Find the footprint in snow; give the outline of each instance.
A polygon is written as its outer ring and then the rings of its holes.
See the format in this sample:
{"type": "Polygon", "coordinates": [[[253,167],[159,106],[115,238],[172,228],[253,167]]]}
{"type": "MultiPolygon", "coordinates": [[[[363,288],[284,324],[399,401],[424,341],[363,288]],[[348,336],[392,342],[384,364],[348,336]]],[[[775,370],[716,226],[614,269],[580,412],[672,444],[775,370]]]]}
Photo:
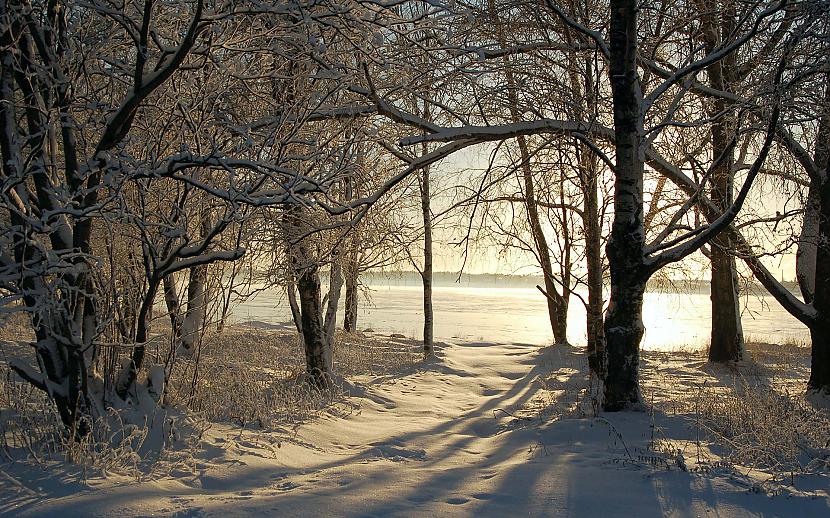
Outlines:
{"type": "Polygon", "coordinates": [[[411,495],[406,497],[407,500],[412,502],[419,503],[429,502],[433,501],[433,495],[428,493],[424,493],[422,494],[417,494],[411,495]]]}
{"type": "Polygon", "coordinates": [[[276,488],[277,489],[284,492],[292,490],[298,487],[300,487],[299,485],[292,482],[284,482],[284,483],[277,485],[276,488]]]}
{"type": "Polygon", "coordinates": [[[389,444],[379,444],[374,446],[374,452],[379,457],[395,462],[399,462],[407,459],[422,460],[426,460],[426,454],[425,450],[419,449],[409,449],[403,448],[389,444]]]}
{"type": "Polygon", "coordinates": [[[461,505],[466,503],[470,501],[469,499],[461,497],[451,497],[446,500],[446,504],[447,503],[454,505],[461,505]]]}

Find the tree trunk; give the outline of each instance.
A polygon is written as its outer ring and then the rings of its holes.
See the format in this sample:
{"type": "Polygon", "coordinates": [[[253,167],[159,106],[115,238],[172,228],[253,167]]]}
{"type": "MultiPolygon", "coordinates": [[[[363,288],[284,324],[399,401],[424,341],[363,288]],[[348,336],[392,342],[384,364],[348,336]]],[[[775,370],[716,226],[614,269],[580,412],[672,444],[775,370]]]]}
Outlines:
{"type": "Polygon", "coordinates": [[[207,266],[198,266],[190,269],[187,290],[187,309],[182,322],[181,340],[182,352],[189,355],[195,351],[199,343],[205,319],[206,311],[206,299],[205,292],[207,276],[207,266]]]}
{"type": "Polygon", "coordinates": [[[820,216],[821,209],[820,205],[819,188],[816,181],[811,181],[809,186],[802,219],[802,227],[799,238],[796,259],[796,277],[804,302],[808,304],[812,303],[816,287],[816,272],[819,234],[820,216]]]}
{"type": "MultiPolygon", "coordinates": [[[[201,342],[201,338],[205,323],[207,307],[207,299],[206,292],[208,267],[204,265],[190,268],[187,290],[188,303],[182,324],[181,349],[184,354],[189,355],[193,353],[201,342]]],[[[203,206],[200,221],[199,235],[202,239],[206,238],[210,232],[212,226],[209,210],[203,206]]]]}
{"type": "MultiPolygon", "coordinates": [[[[567,298],[560,294],[554,280],[549,248],[539,215],[532,172],[530,165],[530,157],[525,138],[521,136],[517,139],[520,150],[522,163],[521,167],[524,186],[524,198],[529,221],[540,266],[543,272],[549,318],[554,339],[554,343],[561,344],[567,343],[567,320],[568,302],[567,298]]],[[[563,285],[563,293],[566,291],[563,285]]]]}
{"type": "MultiPolygon", "coordinates": [[[[588,291],[588,300],[585,306],[586,314],[586,329],[588,364],[592,373],[601,379],[606,377],[606,364],[603,325],[603,279],[602,224],[599,203],[599,180],[602,174],[597,155],[584,143],[575,139],[574,146],[579,166],[579,185],[582,196],[582,217],[584,233],[586,266],[586,283],[588,291]]],[[[597,120],[598,114],[594,74],[596,63],[591,57],[582,62],[583,68],[581,72],[576,65],[567,67],[573,95],[584,99],[584,103],[575,103],[572,108],[573,120],[586,121],[597,120]]],[[[574,36],[582,43],[588,43],[587,38],[577,32],[574,36]]],[[[586,18],[579,23],[590,23],[586,18]]]]}
{"type": "Polygon", "coordinates": [[[586,309],[586,325],[588,358],[590,370],[603,379],[606,374],[606,356],[603,326],[603,266],[602,261],[600,216],[598,203],[597,178],[596,169],[582,173],[587,177],[584,183],[583,196],[584,225],[585,229],[588,302],[586,309]]]}
{"type": "MultiPolygon", "coordinates": [[[[45,276],[25,275],[21,269],[19,284],[22,300],[29,313],[36,340],[35,347],[40,371],[39,375],[25,365],[10,360],[9,366],[23,378],[45,392],[54,403],[62,422],[72,437],[79,439],[90,431],[91,409],[87,388],[88,366],[83,355],[85,337],[74,331],[87,332],[86,318],[94,306],[81,288],[87,285],[84,275],[62,277],[56,298],[44,296],[52,291],[46,284],[45,276]],[[68,301],[74,298],[82,318],[80,322],[73,321],[76,312],[68,301]]],[[[31,148],[31,162],[22,158],[15,107],[17,102],[14,86],[14,71],[19,68],[11,50],[21,35],[12,35],[11,26],[5,26],[0,33],[0,155],[3,159],[0,168],[8,186],[4,187],[4,197],[14,193],[26,205],[29,201],[29,193],[23,180],[29,175],[33,181],[38,209],[58,212],[54,197],[55,191],[47,174],[43,140],[47,134],[46,122],[33,97],[35,90],[24,91],[29,138],[27,143],[31,148]]],[[[15,263],[20,266],[45,264],[49,259],[42,254],[40,247],[29,245],[39,241],[29,224],[15,209],[9,209],[10,231],[5,234],[10,239],[15,263]]],[[[74,236],[64,217],[57,216],[50,224],[49,240],[55,253],[59,254],[74,249],[74,236]]],[[[0,18],[6,20],[8,15],[5,3],[0,1],[0,18]]],[[[17,74],[22,86],[27,86],[26,74],[17,74]]],[[[64,150],[68,160],[74,149],[67,146],[64,150]]],[[[84,251],[88,250],[88,242],[80,242],[84,251]]]]}
{"type": "Polygon", "coordinates": [[[328,350],[326,337],[323,328],[320,281],[317,266],[311,266],[303,269],[299,274],[297,285],[300,302],[302,333],[304,340],[307,373],[318,387],[325,388],[330,386],[330,354],[328,350]]]}
{"type": "MultiPolygon", "coordinates": [[[[342,268],[335,260],[331,265],[328,299],[324,322],[324,331],[329,352],[333,351],[334,337],[336,326],[337,311],[343,284],[342,268]]],[[[329,363],[329,371],[333,366],[329,363]]],[[[329,354],[329,361],[331,361],[331,354],[329,354]]]]}
{"type": "Polygon", "coordinates": [[[298,333],[298,338],[300,345],[305,343],[303,334],[302,319],[302,314],[297,299],[297,283],[293,281],[287,284],[286,288],[289,305],[294,323],[298,333]]]}
{"type": "Polygon", "coordinates": [[[810,327],[810,332],[812,344],[811,353],[811,371],[807,386],[808,392],[813,392],[826,395],[830,395],[830,319],[824,317],[810,327]]]}
{"type": "Polygon", "coordinates": [[[157,278],[151,278],[148,286],[148,290],[143,299],[138,314],[133,350],[131,356],[130,361],[120,373],[117,379],[115,389],[117,394],[122,400],[126,400],[130,389],[133,385],[142,366],[146,351],[146,343],[149,337],[148,316],[154,302],[160,282],[157,278]]]}
{"type": "MultiPolygon", "coordinates": [[[[344,272],[346,288],[344,310],[344,330],[347,332],[357,332],[358,290],[358,279],[360,271],[359,235],[353,232],[348,243],[349,245],[344,255],[344,272]]],[[[353,178],[347,178],[345,184],[345,196],[347,201],[351,201],[355,194],[355,187],[353,178]]]]}
{"type": "Polygon", "coordinates": [[[306,361],[306,369],[310,381],[320,388],[328,388],[331,384],[330,370],[331,366],[331,353],[324,328],[324,319],[321,298],[321,288],[317,260],[310,254],[306,241],[300,240],[295,242],[298,236],[302,236],[307,224],[304,212],[299,206],[290,206],[283,211],[282,220],[286,236],[286,251],[290,262],[291,276],[296,279],[296,286],[299,297],[299,305],[294,297],[292,285],[288,286],[288,296],[295,322],[300,324],[298,331],[303,345],[306,361]]]}
{"type": "Polygon", "coordinates": [[[351,333],[357,331],[358,307],[358,274],[355,262],[349,258],[345,272],[345,286],[344,331],[351,333]]]}
{"type": "MultiPolygon", "coordinates": [[[[605,320],[605,332],[607,363],[607,373],[605,381],[604,410],[609,411],[619,411],[640,403],[641,399],[639,384],[639,346],[644,333],[644,326],[642,320],[642,307],[645,290],[645,283],[637,272],[637,264],[630,266],[630,271],[625,271],[626,267],[621,267],[620,258],[611,259],[611,294],[605,320]]],[[[609,256],[616,246],[609,243],[609,256]]]]}
{"type": "MultiPolygon", "coordinates": [[[[359,234],[353,231],[343,255],[343,266],[346,289],[344,305],[344,330],[347,332],[357,332],[358,287],[359,265],[359,234]]],[[[351,201],[355,195],[355,177],[348,176],[344,180],[344,189],[345,201],[351,201]]],[[[357,154],[362,157],[362,152],[357,154]]]]}
{"type": "MultiPolygon", "coordinates": [[[[727,234],[722,234],[713,240],[711,248],[711,336],[708,357],[710,361],[723,363],[743,360],[744,355],[744,340],[741,322],[738,281],[734,251],[735,245],[727,234]]],[[[712,161],[716,164],[711,177],[710,197],[713,203],[723,212],[733,203],[734,177],[734,146],[731,142],[735,124],[733,103],[718,97],[713,102],[710,116],[717,118],[711,129],[712,161]]],[[[724,38],[730,38],[734,28],[734,11],[724,4],[719,16],[706,17],[704,36],[708,51],[713,52],[724,38]]],[[[731,53],[707,68],[707,72],[711,86],[717,90],[731,91],[737,83],[736,70],[736,53],[731,53]]]]}
{"type": "MultiPolygon", "coordinates": [[[[811,391],[821,392],[830,395],[830,240],[826,239],[830,236],[830,180],[824,178],[821,188],[820,201],[821,215],[818,234],[824,238],[818,243],[815,272],[815,289],[812,303],[816,313],[816,318],[810,329],[812,342],[811,363],[811,372],[807,387],[811,391]]],[[[830,160],[825,158],[824,165],[826,171],[830,171],[830,160]]]]}
{"type": "MultiPolygon", "coordinates": [[[[217,333],[222,333],[228,321],[228,316],[230,315],[231,305],[235,292],[234,285],[238,272],[237,263],[232,263],[231,270],[226,286],[220,286],[219,291],[219,297],[221,306],[218,312],[218,319],[216,329],[217,333]]],[[[224,275],[224,271],[219,275],[224,275]]]]}
{"type": "Polygon", "coordinates": [[[811,354],[811,371],[807,386],[808,392],[813,392],[826,395],[830,395],[830,344],[830,319],[826,318],[822,318],[811,327],[810,331],[812,343],[811,354]]]}
{"type": "Polygon", "coordinates": [[[424,325],[423,330],[423,348],[425,356],[430,356],[434,354],[433,317],[432,293],[433,277],[433,254],[432,231],[432,218],[430,202],[430,172],[428,167],[423,169],[420,184],[421,203],[424,233],[424,264],[421,273],[423,292],[424,325]]]}
{"type": "MultiPolygon", "coordinates": [[[[521,135],[517,137],[521,161],[520,166],[526,211],[535,247],[536,256],[543,274],[545,288],[544,292],[546,300],[551,328],[555,344],[567,343],[567,319],[568,305],[567,288],[563,285],[563,294],[559,293],[554,278],[550,252],[538,212],[538,208],[527,140],[525,136],[521,135]]],[[[509,105],[512,122],[521,122],[521,117],[519,113],[516,81],[508,57],[504,57],[505,75],[509,105]]],[[[499,42],[503,47],[507,46],[503,24],[499,19],[494,0],[488,0],[488,6],[489,14],[495,27],[499,42]]],[[[562,265],[567,269],[571,265],[562,265]]]]}
{"type": "Polygon", "coordinates": [[[610,75],[614,107],[614,139],[616,155],[614,197],[614,217],[607,252],[611,276],[611,292],[604,325],[606,344],[608,374],[605,381],[604,409],[608,411],[617,411],[639,403],[641,399],[638,381],[639,347],[644,331],[642,319],[642,305],[648,274],[644,266],[643,186],[644,168],[642,96],[636,67],[637,44],[637,0],[611,0],[610,51],[610,75]]]}
{"type": "Polygon", "coordinates": [[[812,201],[814,207],[818,207],[818,231],[815,248],[810,252],[815,254],[812,306],[816,312],[816,318],[810,328],[812,342],[811,365],[811,373],[808,383],[808,390],[830,394],[830,180],[828,176],[830,172],[830,72],[824,75],[825,85],[825,101],[824,112],[820,122],[814,157],[816,166],[823,171],[824,175],[814,175],[811,179],[810,194],[814,194],[812,201]]]}
{"type": "Polygon", "coordinates": [[[180,345],[182,330],[182,321],[181,306],[174,279],[172,275],[168,275],[163,278],[164,297],[169,316],[171,323],[172,343],[176,346],[180,345]]]}
{"type": "Polygon", "coordinates": [[[740,313],[737,273],[734,255],[728,251],[734,249],[727,236],[723,235],[713,242],[711,248],[712,275],[710,289],[710,297],[712,305],[711,336],[708,357],[710,361],[722,363],[742,361],[745,348],[740,313]]]}

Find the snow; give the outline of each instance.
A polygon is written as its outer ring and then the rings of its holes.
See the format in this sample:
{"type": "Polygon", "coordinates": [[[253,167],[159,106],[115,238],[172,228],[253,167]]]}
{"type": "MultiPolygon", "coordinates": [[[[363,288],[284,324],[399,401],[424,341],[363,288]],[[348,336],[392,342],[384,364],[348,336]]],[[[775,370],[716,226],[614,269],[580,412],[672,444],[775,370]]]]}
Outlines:
{"type": "MultiPolygon", "coordinates": [[[[351,377],[354,399],[359,398],[360,411],[342,414],[330,413],[290,430],[259,430],[217,425],[205,434],[203,448],[191,470],[182,469],[169,478],[139,483],[122,479],[95,481],[91,489],[46,471],[0,469],[0,515],[7,511],[22,516],[388,516],[690,516],[828,516],[828,477],[822,476],[798,477],[795,489],[771,497],[749,478],[715,471],[695,471],[688,423],[676,415],[624,412],[591,417],[591,403],[583,390],[587,383],[583,349],[567,346],[547,346],[482,342],[443,344],[437,358],[390,377],[351,377]],[[656,428],[662,435],[687,442],[685,454],[672,457],[650,450],[656,428]]],[[[699,359],[650,352],[644,356],[644,394],[672,400],[704,380],[714,383],[723,372],[714,372],[699,359]]]]}

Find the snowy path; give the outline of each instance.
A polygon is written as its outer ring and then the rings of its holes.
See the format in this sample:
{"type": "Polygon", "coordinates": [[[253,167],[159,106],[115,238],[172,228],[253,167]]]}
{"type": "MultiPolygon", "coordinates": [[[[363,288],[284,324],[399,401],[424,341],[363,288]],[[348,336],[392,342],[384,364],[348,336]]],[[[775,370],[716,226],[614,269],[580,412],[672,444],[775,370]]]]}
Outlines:
{"type": "MultiPolygon", "coordinates": [[[[301,427],[293,440],[284,439],[279,448],[270,448],[253,433],[244,434],[229,447],[217,433],[208,439],[218,445],[208,468],[196,477],[97,489],[74,494],[65,486],[63,497],[40,502],[29,499],[23,510],[25,516],[239,516],[561,516],[829,516],[827,498],[777,497],[755,494],[729,479],[687,473],[677,469],[651,468],[631,461],[609,425],[597,419],[564,419],[544,425],[537,423],[511,428],[512,417],[504,413],[531,401],[540,386],[538,380],[551,366],[580,360],[570,348],[540,351],[535,346],[484,344],[447,345],[440,360],[426,369],[370,385],[359,412],[346,417],[327,417],[301,427]]],[[[606,415],[621,434],[632,457],[636,460],[650,436],[648,415],[641,413],[606,415]]],[[[569,376],[579,375],[575,369],[562,368],[560,381],[567,385],[569,376]]]]}

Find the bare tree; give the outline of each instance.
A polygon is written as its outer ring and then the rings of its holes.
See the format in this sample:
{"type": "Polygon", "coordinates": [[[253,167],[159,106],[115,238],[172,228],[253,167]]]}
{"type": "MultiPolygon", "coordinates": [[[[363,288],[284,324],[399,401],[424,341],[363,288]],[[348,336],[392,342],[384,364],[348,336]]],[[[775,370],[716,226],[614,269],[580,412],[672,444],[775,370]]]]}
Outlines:
{"type": "Polygon", "coordinates": [[[52,398],[66,427],[84,435],[98,404],[89,392],[90,368],[96,359],[97,339],[106,325],[103,293],[116,292],[101,284],[117,278],[103,275],[95,235],[108,222],[117,221],[137,243],[145,281],[137,282],[139,307],[134,313],[129,360],[117,379],[115,393],[127,398],[143,364],[149,332],[147,325],[158,290],[165,283],[172,303],[171,275],[190,270],[193,274],[187,311],[181,323],[172,324],[186,334],[204,326],[204,264],[238,259],[247,252],[239,228],[255,209],[267,206],[304,206],[320,194],[321,206],[329,207],[325,194],[339,181],[333,148],[301,131],[317,114],[328,112],[335,92],[345,86],[333,76],[319,73],[324,31],[330,39],[349,24],[351,42],[364,27],[347,13],[333,17],[331,9],[323,5],[189,2],[161,3],[149,0],[116,6],[102,2],[0,2],[0,135],[2,208],[8,220],[0,239],[0,288],[3,310],[25,311],[31,318],[37,369],[18,361],[12,368],[52,398]],[[142,199],[164,192],[178,192],[178,202],[167,202],[173,211],[152,211],[142,199]],[[274,97],[273,84],[300,83],[300,94],[289,100],[274,97]],[[332,29],[335,17],[345,25],[332,29]],[[222,239],[232,230],[237,239],[222,239]]]}
{"type": "MultiPolygon", "coordinates": [[[[697,103],[697,95],[713,93],[695,79],[698,74],[779,25],[784,2],[765,3],[750,13],[731,39],[703,55],[694,47],[683,56],[675,56],[676,64],[672,71],[649,65],[651,92],[643,97],[637,58],[640,45],[637,7],[633,1],[611,1],[608,19],[610,44],[600,33],[577,22],[560,6],[552,2],[546,3],[559,21],[584,35],[590,46],[552,41],[515,46],[506,52],[521,53],[529,49],[548,48],[555,52],[595,52],[608,62],[606,88],[610,86],[614,125],[612,129],[601,123],[545,118],[500,125],[489,124],[475,125],[455,111],[453,115],[462,125],[439,128],[382,100],[377,83],[370,84],[366,96],[373,101],[376,112],[427,134],[402,139],[400,145],[411,146],[426,142],[446,144],[412,162],[408,170],[425,166],[460,149],[476,144],[541,133],[561,133],[579,138],[615,173],[614,216],[607,251],[611,275],[611,294],[604,326],[608,362],[604,405],[607,410],[617,410],[639,402],[638,373],[639,344],[643,334],[641,310],[647,280],[661,267],[683,259],[713,239],[734,220],[770,150],[779,112],[773,86],[772,107],[764,112],[758,103],[755,117],[765,122],[761,125],[744,126],[743,132],[763,141],[734,202],[724,211],[714,212],[710,224],[685,232],[673,222],[650,243],[645,240],[643,196],[646,164],[659,171],[671,168],[676,173],[680,166],[672,166],[656,152],[655,143],[668,128],[683,129],[683,123],[676,120],[684,103],[697,103]],[[599,142],[610,143],[615,154],[613,160],[604,153],[599,142]],[[652,126],[646,131],[646,119],[652,126]]],[[[474,53],[478,60],[498,60],[505,54],[487,43],[472,49],[458,49],[455,57],[463,63],[464,57],[474,53]]],[[[678,218],[683,218],[701,195],[698,191],[678,212],[678,218]]],[[[409,171],[403,172],[389,182],[400,181],[409,171]]],[[[780,83],[781,69],[779,65],[776,76],[775,86],[780,83]]],[[[681,6],[675,16],[686,16],[681,6]]],[[[762,98],[764,91],[757,91],[757,98],[762,98]]]]}

